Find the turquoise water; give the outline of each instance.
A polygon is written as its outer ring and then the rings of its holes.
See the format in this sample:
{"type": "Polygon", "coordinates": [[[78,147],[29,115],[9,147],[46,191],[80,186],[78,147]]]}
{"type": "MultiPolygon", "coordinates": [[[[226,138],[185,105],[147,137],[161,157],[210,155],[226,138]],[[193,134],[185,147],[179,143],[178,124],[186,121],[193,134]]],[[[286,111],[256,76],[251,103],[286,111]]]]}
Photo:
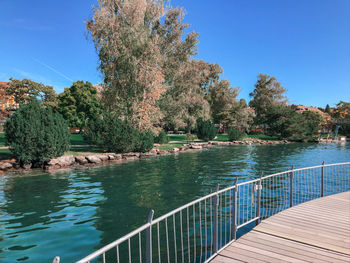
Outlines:
{"type": "Polygon", "coordinates": [[[156,217],[208,193],[218,182],[222,188],[231,185],[234,177],[238,177],[241,182],[255,178],[262,172],[266,174],[287,170],[293,165],[297,168],[318,165],[323,161],[330,163],[350,161],[350,144],[297,144],[262,146],[239,146],[215,147],[199,152],[156,157],[148,160],[135,161],[123,164],[58,172],[54,174],[40,172],[17,175],[0,175],[0,262],[51,262],[54,257],[59,255],[62,262],[74,262],[145,223],[149,210],[154,209],[156,217]]]}

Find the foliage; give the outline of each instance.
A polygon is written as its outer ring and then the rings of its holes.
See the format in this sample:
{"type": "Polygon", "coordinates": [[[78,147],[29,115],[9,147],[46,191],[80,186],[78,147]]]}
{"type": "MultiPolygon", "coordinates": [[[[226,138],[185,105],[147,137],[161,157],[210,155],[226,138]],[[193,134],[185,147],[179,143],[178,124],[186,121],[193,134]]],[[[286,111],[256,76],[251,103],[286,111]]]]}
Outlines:
{"type": "Polygon", "coordinates": [[[246,137],[246,133],[245,132],[238,129],[237,128],[229,127],[228,132],[228,137],[230,141],[237,141],[241,140],[246,137]]]}
{"type": "Polygon", "coordinates": [[[194,142],[195,136],[190,133],[188,133],[187,132],[186,137],[188,144],[190,142],[194,142]]]}
{"type": "Polygon", "coordinates": [[[135,144],[134,151],[137,152],[146,152],[151,151],[154,145],[154,137],[151,131],[149,130],[145,132],[141,132],[137,130],[135,130],[135,144]]]}
{"type": "Polygon", "coordinates": [[[24,164],[49,161],[51,158],[63,155],[69,148],[69,140],[70,136],[66,122],[60,114],[53,112],[50,107],[42,107],[37,100],[33,100],[27,104],[21,105],[18,109],[5,124],[5,132],[6,142],[10,150],[18,161],[24,164]]]}
{"type": "Polygon", "coordinates": [[[197,134],[198,138],[206,141],[214,139],[217,133],[217,130],[211,121],[209,120],[204,121],[201,117],[197,121],[197,134]]]}
{"type": "Polygon", "coordinates": [[[87,28],[91,35],[98,53],[100,62],[99,67],[104,77],[106,87],[103,93],[103,99],[108,111],[115,112],[119,115],[135,125],[139,129],[144,131],[149,129],[156,130],[155,124],[158,123],[161,116],[157,102],[162,94],[165,90],[163,69],[159,66],[164,64],[164,53],[160,51],[160,39],[155,30],[160,26],[160,20],[165,10],[161,1],[153,1],[141,0],[137,1],[127,0],[100,0],[95,8],[93,17],[87,22],[87,28]]]}
{"type": "Polygon", "coordinates": [[[286,139],[294,141],[310,141],[314,140],[318,133],[320,123],[322,122],[322,118],[320,114],[310,111],[306,111],[302,113],[298,113],[293,110],[290,107],[284,106],[275,105],[270,107],[268,112],[266,118],[268,124],[267,129],[268,134],[271,135],[277,136],[281,139],[286,139]]]}
{"type": "Polygon", "coordinates": [[[329,104],[327,104],[324,111],[325,112],[329,114],[331,113],[329,104]]]}
{"type": "Polygon", "coordinates": [[[266,124],[266,115],[271,105],[284,105],[286,102],[286,97],[282,94],[286,91],[276,79],[275,77],[271,77],[265,74],[259,74],[257,82],[255,85],[254,91],[248,95],[253,98],[249,103],[250,107],[254,109],[256,114],[255,121],[256,124],[266,124]]]}
{"type": "Polygon", "coordinates": [[[143,133],[133,127],[131,123],[126,120],[122,121],[118,116],[106,112],[100,116],[93,119],[89,121],[88,130],[84,134],[85,139],[89,142],[98,146],[103,150],[118,153],[123,153],[128,152],[139,151],[143,152],[148,151],[153,148],[153,135],[149,130],[143,133]]]}
{"type": "Polygon", "coordinates": [[[341,101],[337,104],[336,103],[336,108],[334,113],[334,117],[338,119],[345,120],[350,120],[350,104],[349,102],[341,101]]]}
{"type": "Polygon", "coordinates": [[[16,79],[10,78],[9,85],[5,88],[7,95],[13,95],[16,102],[20,104],[34,100],[38,99],[44,104],[52,106],[56,106],[56,94],[52,86],[44,85],[45,84],[35,82],[29,79],[18,80],[16,79]]]}
{"type": "Polygon", "coordinates": [[[169,142],[169,138],[165,132],[163,131],[162,131],[157,135],[159,136],[155,137],[155,142],[161,144],[167,144],[169,142]]]}
{"type": "Polygon", "coordinates": [[[102,98],[108,111],[117,112],[122,118],[126,118],[142,131],[150,129],[156,133],[162,126],[172,129],[187,128],[188,132],[194,128],[197,117],[207,119],[211,117],[209,104],[206,98],[214,81],[218,79],[222,70],[218,65],[191,59],[193,55],[197,55],[198,34],[193,32],[186,33],[190,25],[183,23],[184,10],[180,8],[173,8],[169,5],[165,5],[163,0],[101,0],[94,10],[94,14],[87,24],[87,28],[91,35],[98,53],[100,61],[100,69],[104,77],[106,86],[102,98]]]}
{"type": "Polygon", "coordinates": [[[112,152],[119,153],[130,152],[134,150],[135,144],[135,130],[129,122],[120,120],[118,117],[110,113],[105,113],[100,116],[94,118],[89,121],[88,128],[84,135],[85,140],[100,147],[101,149],[112,152]]]}
{"type": "Polygon", "coordinates": [[[73,83],[71,87],[65,89],[63,93],[59,94],[58,99],[58,110],[69,123],[69,127],[78,127],[81,129],[88,125],[88,120],[99,114],[102,110],[102,108],[98,97],[96,88],[89,82],[78,81],[73,83]]]}
{"type": "Polygon", "coordinates": [[[215,123],[226,123],[230,122],[231,113],[232,109],[239,103],[236,100],[239,91],[239,87],[235,88],[231,88],[228,80],[222,80],[212,87],[210,91],[209,101],[210,101],[211,108],[213,119],[215,123]]]}

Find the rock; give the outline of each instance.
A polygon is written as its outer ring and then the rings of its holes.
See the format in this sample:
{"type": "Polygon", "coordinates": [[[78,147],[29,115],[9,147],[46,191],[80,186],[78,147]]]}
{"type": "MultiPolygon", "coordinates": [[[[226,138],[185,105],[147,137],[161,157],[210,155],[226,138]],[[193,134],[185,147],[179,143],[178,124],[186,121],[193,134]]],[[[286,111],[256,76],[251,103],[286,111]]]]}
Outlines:
{"type": "Polygon", "coordinates": [[[115,155],[113,154],[114,155],[110,154],[109,153],[108,158],[109,160],[113,160],[116,159],[115,155]]]}
{"type": "Polygon", "coordinates": [[[0,165],[0,170],[4,170],[11,169],[13,166],[13,164],[9,162],[1,162],[0,165]]]}
{"type": "Polygon", "coordinates": [[[98,164],[102,162],[101,159],[94,155],[88,155],[90,156],[86,156],[86,159],[89,161],[87,162],[98,164]]]}
{"type": "Polygon", "coordinates": [[[23,164],[21,165],[23,169],[27,170],[31,169],[32,165],[31,163],[29,164],[23,164]]]}
{"type": "Polygon", "coordinates": [[[169,154],[169,152],[165,150],[159,150],[158,154],[161,155],[165,155],[169,154]]]}
{"type": "Polygon", "coordinates": [[[85,156],[76,156],[75,159],[76,162],[82,165],[86,164],[87,162],[88,164],[88,161],[85,156]]]}
{"type": "Polygon", "coordinates": [[[115,159],[119,160],[122,159],[122,154],[114,154],[115,158],[115,159]]]}
{"type": "Polygon", "coordinates": [[[173,152],[178,152],[179,150],[179,148],[173,148],[173,152]]]}
{"type": "Polygon", "coordinates": [[[147,153],[142,153],[140,154],[140,158],[145,157],[152,157],[157,155],[157,152],[145,152],[147,153]]]}
{"type": "Polygon", "coordinates": [[[192,144],[191,147],[191,149],[202,149],[202,146],[200,145],[196,145],[192,144]]]}
{"type": "Polygon", "coordinates": [[[75,163],[75,157],[71,155],[67,156],[62,156],[57,158],[58,161],[61,166],[69,166],[75,163]]]}
{"type": "Polygon", "coordinates": [[[138,157],[136,158],[140,157],[140,153],[136,152],[129,152],[131,153],[126,153],[122,154],[122,157],[126,159],[130,157],[138,157]]]}
{"type": "Polygon", "coordinates": [[[52,159],[46,164],[49,166],[54,166],[59,164],[59,160],[55,158],[53,159],[52,159]]]}
{"type": "Polygon", "coordinates": [[[109,159],[108,156],[109,155],[105,155],[102,154],[97,156],[101,161],[107,161],[109,159]]]}

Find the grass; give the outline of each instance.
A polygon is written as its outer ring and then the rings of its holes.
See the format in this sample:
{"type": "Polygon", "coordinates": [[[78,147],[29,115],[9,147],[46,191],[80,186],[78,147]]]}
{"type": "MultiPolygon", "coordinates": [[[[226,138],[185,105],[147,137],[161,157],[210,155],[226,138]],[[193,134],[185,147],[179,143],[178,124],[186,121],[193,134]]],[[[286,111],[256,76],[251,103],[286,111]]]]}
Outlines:
{"type": "Polygon", "coordinates": [[[0,149],[0,160],[10,159],[12,158],[12,154],[10,153],[9,149],[0,149]]]}
{"type": "Polygon", "coordinates": [[[82,135],[83,134],[71,134],[70,139],[70,144],[73,145],[88,145],[88,144],[84,139],[82,135]]]}
{"type": "MultiPolygon", "coordinates": [[[[186,135],[168,135],[170,141],[186,141],[187,143],[187,139],[186,135]]],[[[197,139],[197,136],[194,134],[191,135],[195,138],[193,139],[197,139]]]]}
{"type": "Polygon", "coordinates": [[[0,147],[5,146],[5,137],[4,133],[0,133],[0,147]]]}

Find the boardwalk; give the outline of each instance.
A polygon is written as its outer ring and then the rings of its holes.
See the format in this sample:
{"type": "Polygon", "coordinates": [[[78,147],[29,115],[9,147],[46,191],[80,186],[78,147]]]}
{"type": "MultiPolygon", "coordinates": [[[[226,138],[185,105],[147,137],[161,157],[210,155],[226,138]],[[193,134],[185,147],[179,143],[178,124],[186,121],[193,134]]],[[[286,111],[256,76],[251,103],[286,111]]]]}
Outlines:
{"type": "Polygon", "coordinates": [[[249,262],[312,262],[350,262],[350,192],[343,193],[317,199],[294,207],[281,212],[276,215],[264,220],[250,232],[243,236],[220,252],[211,262],[214,263],[249,262]]]}

